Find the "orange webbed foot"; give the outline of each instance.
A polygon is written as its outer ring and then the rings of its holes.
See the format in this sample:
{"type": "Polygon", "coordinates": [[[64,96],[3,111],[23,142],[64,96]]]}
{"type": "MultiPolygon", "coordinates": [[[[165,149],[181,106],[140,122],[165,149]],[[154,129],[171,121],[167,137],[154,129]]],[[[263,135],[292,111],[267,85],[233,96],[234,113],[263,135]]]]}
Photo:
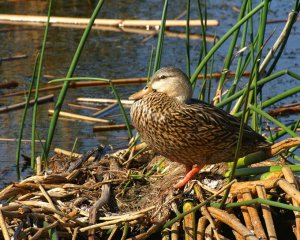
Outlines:
{"type": "Polygon", "coordinates": [[[185,177],[175,185],[174,184],[174,188],[181,188],[185,186],[189,180],[191,180],[194,176],[195,175],[205,166],[203,165],[197,165],[191,169],[187,166],[186,167],[187,173],[185,177]]]}

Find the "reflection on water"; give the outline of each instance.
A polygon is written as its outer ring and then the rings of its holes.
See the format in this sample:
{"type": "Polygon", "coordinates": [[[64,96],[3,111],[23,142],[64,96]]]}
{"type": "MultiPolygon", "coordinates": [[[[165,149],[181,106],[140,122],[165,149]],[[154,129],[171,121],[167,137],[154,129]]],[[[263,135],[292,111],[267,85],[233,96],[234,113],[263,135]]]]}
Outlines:
{"type": "MultiPolygon", "coordinates": [[[[156,46],[156,36],[143,43],[144,35],[128,33],[93,30],[85,47],[74,76],[88,76],[112,78],[141,77],[146,75],[152,46],[156,46]]],[[[27,54],[27,59],[4,62],[0,65],[0,82],[18,80],[19,88],[12,90],[1,90],[0,94],[27,89],[29,85],[36,53],[40,48],[42,42],[44,27],[29,25],[20,26],[16,25],[0,25],[0,57],[12,56],[19,54],[27,54]]],[[[122,136],[127,137],[127,131],[104,133],[92,133],[93,124],[82,122],[76,122],[68,120],[59,120],[53,146],[71,150],[76,137],[80,137],[77,143],[76,152],[83,152],[100,143],[109,144],[117,148],[127,145],[127,141],[120,139],[104,138],[116,136],[122,136]]],[[[43,75],[50,75],[55,78],[65,76],[74,53],[84,29],[76,29],[52,27],[49,32],[45,57],[43,75]]],[[[98,17],[105,18],[134,19],[160,19],[162,5],[162,1],[118,1],[106,2],[98,17]]],[[[209,29],[209,33],[221,36],[231,27],[238,17],[238,13],[233,10],[231,6],[240,5],[240,1],[215,1],[208,6],[208,18],[220,20],[220,27],[209,29]]],[[[48,6],[46,1],[21,1],[0,1],[0,13],[42,15],[46,14],[48,6]]],[[[53,16],[89,17],[93,11],[96,1],[77,1],[56,1],[53,10],[53,16]]],[[[63,110],[90,116],[93,111],[68,107],[67,103],[74,103],[75,97],[93,97],[114,98],[111,90],[106,87],[90,87],[92,88],[69,89],[63,110]]],[[[174,65],[185,70],[185,40],[166,37],[162,61],[163,65],[174,65]]],[[[4,185],[8,181],[15,180],[14,167],[16,142],[0,141],[1,163],[0,182],[5,179],[4,185]]],[[[287,51],[288,55],[283,56],[278,70],[287,68],[299,73],[299,43],[299,29],[294,27],[287,51]]],[[[22,114],[22,109],[8,113],[0,114],[0,138],[17,138],[22,114]]],[[[45,139],[49,122],[47,110],[54,108],[54,103],[39,105],[37,124],[37,139],[45,139]]],[[[299,83],[287,77],[275,83],[266,87],[264,98],[273,96],[286,89],[292,88],[299,83]]],[[[293,8],[292,3],[274,3],[275,12],[271,12],[270,19],[281,19],[286,18],[288,11],[293,8]]],[[[185,10],[185,2],[177,0],[169,4],[169,18],[174,18],[185,10]]],[[[196,68],[201,41],[194,39],[191,43],[191,50],[192,70],[196,68]]],[[[220,71],[228,46],[221,48],[215,56],[215,71],[220,71]]],[[[140,86],[123,86],[117,88],[122,98],[126,98],[140,86]]],[[[267,37],[277,27],[274,37],[270,40],[269,47],[273,43],[284,24],[267,25],[267,37]]],[[[18,102],[24,101],[24,96],[6,98],[0,98],[0,105],[3,106],[18,102]]],[[[31,139],[31,121],[27,120],[23,139],[31,139]]],[[[119,123],[123,123],[118,108],[112,114],[112,119],[119,123]]],[[[30,143],[23,143],[22,154],[30,155],[30,143]]],[[[197,8],[192,6],[192,16],[197,18],[197,8]]],[[[46,85],[48,79],[42,78],[42,87],[46,85]]],[[[42,150],[41,144],[37,144],[37,153],[42,150]]],[[[44,95],[57,92],[57,91],[40,93],[44,95]]],[[[297,100],[296,96],[286,102],[297,100]]],[[[199,29],[193,29],[192,32],[199,32],[199,29]]],[[[213,80],[214,87],[217,80],[213,80]]],[[[31,115],[31,109],[27,114],[31,115]]],[[[290,117],[284,121],[290,121],[290,117]]]]}

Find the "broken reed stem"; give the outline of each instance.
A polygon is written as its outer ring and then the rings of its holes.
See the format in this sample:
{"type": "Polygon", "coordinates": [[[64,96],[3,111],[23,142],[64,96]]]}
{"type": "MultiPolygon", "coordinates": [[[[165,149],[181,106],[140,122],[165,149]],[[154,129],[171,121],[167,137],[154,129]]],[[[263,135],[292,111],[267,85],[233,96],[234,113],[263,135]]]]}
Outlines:
{"type": "Polygon", "coordinates": [[[244,237],[245,239],[250,240],[257,240],[257,239],[252,232],[245,227],[239,220],[239,219],[234,216],[235,215],[230,214],[223,210],[212,207],[208,207],[208,210],[213,217],[224,223],[229,226],[244,237]]]}
{"type": "MultiPolygon", "coordinates": [[[[263,218],[264,218],[267,231],[269,239],[272,240],[276,240],[277,238],[276,232],[275,229],[270,206],[265,204],[261,204],[261,206],[263,214],[263,218]]],[[[266,191],[265,190],[263,186],[259,185],[257,185],[256,188],[258,197],[263,199],[267,199],[266,191]]]]}
{"type": "MultiPolygon", "coordinates": [[[[241,210],[244,220],[245,224],[248,230],[253,231],[254,228],[252,224],[250,216],[248,211],[247,206],[240,206],[241,210]]],[[[237,196],[238,202],[242,202],[243,201],[243,197],[241,193],[237,194],[237,196]]]]}
{"type": "MultiPolygon", "coordinates": [[[[254,232],[256,236],[260,239],[267,239],[266,235],[263,228],[262,224],[260,220],[259,215],[255,206],[253,205],[249,205],[248,207],[247,205],[247,209],[252,223],[254,232]]],[[[241,193],[244,201],[252,200],[252,196],[249,190],[249,189],[246,188],[241,190],[241,193]]]]}

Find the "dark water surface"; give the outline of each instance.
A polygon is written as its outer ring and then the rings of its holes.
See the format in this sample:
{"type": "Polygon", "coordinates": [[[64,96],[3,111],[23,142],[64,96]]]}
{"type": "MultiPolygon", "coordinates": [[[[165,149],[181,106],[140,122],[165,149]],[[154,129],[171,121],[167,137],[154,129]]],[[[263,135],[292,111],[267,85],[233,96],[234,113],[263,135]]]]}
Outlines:
{"type": "MultiPolygon", "coordinates": [[[[157,38],[152,38],[143,43],[144,35],[129,33],[92,30],[76,70],[74,76],[84,76],[114,78],[142,77],[147,75],[148,64],[152,47],[156,46],[157,38]]],[[[29,25],[8,25],[0,24],[0,57],[14,56],[20,54],[27,54],[27,59],[4,62],[0,65],[0,82],[18,81],[19,85],[17,89],[0,90],[0,94],[27,89],[30,82],[36,53],[40,48],[43,39],[44,27],[29,25]]],[[[101,143],[117,148],[126,146],[127,140],[116,140],[109,137],[120,136],[128,137],[126,131],[99,133],[92,133],[93,124],[63,120],[59,120],[56,132],[52,146],[70,150],[76,138],[79,137],[75,151],[81,153],[101,143]],[[107,140],[102,139],[108,136],[107,140]]],[[[45,55],[43,76],[49,75],[53,78],[65,77],[73,55],[83,32],[83,29],[78,29],[51,27],[49,33],[45,55]]],[[[98,17],[103,18],[134,19],[160,19],[163,1],[117,1],[106,1],[98,17]]],[[[240,1],[208,1],[208,19],[217,19],[221,22],[219,27],[210,27],[208,32],[221,37],[236,21],[238,14],[232,7],[240,5],[240,1]]],[[[21,0],[19,1],[0,1],[0,13],[12,14],[47,15],[48,1],[37,1],[21,0]]],[[[299,23],[296,23],[286,49],[276,70],[288,69],[300,74],[299,64],[300,58],[300,36],[299,23]]],[[[97,1],[55,1],[52,16],[90,17],[97,1]]],[[[166,36],[163,55],[162,65],[174,65],[185,70],[186,66],[186,60],[185,40],[166,36]]],[[[0,175],[0,186],[16,179],[15,174],[15,156],[16,142],[6,141],[0,141],[1,166],[0,175]]],[[[113,98],[111,90],[106,87],[91,87],[69,90],[62,110],[87,115],[91,115],[93,111],[70,108],[66,103],[75,103],[75,97],[90,97],[113,98]]],[[[17,139],[18,135],[22,113],[22,109],[0,114],[0,138],[17,139]]],[[[267,85],[264,89],[264,99],[274,96],[281,92],[299,85],[297,81],[289,77],[285,76],[267,85]]],[[[38,110],[37,129],[38,138],[42,139],[46,138],[49,121],[47,111],[54,108],[54,103],[40,105],[38,110]]],[[[270,20],[287,18],[288,12],[293,8],[293,1],[274,1],[269,17],[270,20]]],[[[174,0],[170,2],[168,18],[172,19],[185,10],[185,1],[174,0]]],[[[191,49],[192,73],[198,61],[201,42],[197,40],[191,40],[191,49]]],[[[276,32],[269,42],[265,53],[277,38],[284,24],[280,23],[267,25],[267,37],[274,31],[276,32]]],[[[220,71],[229,45],[229,42],[216,53],[214,71],[220,71]]],[[[118,86],[120,96],[125,99],[142,85],[118,86]]],[[[0,106],[3,106],[24,101],[24,96],[2,98],[0,95],[0,106]]],[[[31,139],[31,120],[27,120],[23,139],[31,139]]],[[[123,123],[118,107],[109,118],[114,120],[118,123],[123,123]]],[[[22,153],[28,156],[30,155],[30,143],[24,143],[22,147],[22,153]]],[[[279,119],[288,124],[300,116],[290,116],[279,119]]],[[[192,3],[192,18],[197,18],[197,9],[195,3],[192,3]]],[[[288,99],[283,103],[289,103],[299,100],[299,94],[288,99]]],[[[48,79],[43,77],[41,87],[46,86],[48,79]]],[[[37,143],[37,153],[41,153],[41,146],[37,143]]],[[[46,95],[52,93],[58,94],[58,91],[40,93],[46,95]]],[[[21,176],[25,177],[30,173],[25,171],[21,176]]],[[[191,31],[199,33],[199,29],[195,28],[191,31]]],[[[218,80],[212,80],[214,88],[218,80]]],[[[185,29],[175,29],[180,32],[185,29]]],[[[27,114],[31,115],[31,109],[27,114]]]]}

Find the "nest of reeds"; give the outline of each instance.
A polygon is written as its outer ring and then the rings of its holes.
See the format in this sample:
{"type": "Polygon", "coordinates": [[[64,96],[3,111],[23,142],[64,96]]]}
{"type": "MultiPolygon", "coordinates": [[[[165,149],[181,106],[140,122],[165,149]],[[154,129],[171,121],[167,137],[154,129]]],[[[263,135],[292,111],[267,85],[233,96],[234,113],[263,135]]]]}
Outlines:
{"type": "Polygon", "coordinates": [[[155,155],[152,151],[144,151],[133,159],[129,157],[126,150],[110,154],[104,154],[105,149],[100,147],[83,155],[58,153],[48,160],[48,171],[42,175],[32,176],[18,183],[12,184],[1,191],[0,199],[7,202],[0,207],[0,225],[3,239],[53,239],[57,237],[61,239],[293,239],[300,238],[300,223],[299,206],[300,202],[299,179],[295,178],[290,168],[284,166],[281,172],[274,177],[266,180],[232,182],[228,183],[227,178],[223,177],[227,165],[223,164],[209,166],[182,190],[174,190],[173,185],[185,174],[184,166],[155,155]],[[229,197],[221,209],[220,205],[225,189],[231,185],[229,197]]]}

